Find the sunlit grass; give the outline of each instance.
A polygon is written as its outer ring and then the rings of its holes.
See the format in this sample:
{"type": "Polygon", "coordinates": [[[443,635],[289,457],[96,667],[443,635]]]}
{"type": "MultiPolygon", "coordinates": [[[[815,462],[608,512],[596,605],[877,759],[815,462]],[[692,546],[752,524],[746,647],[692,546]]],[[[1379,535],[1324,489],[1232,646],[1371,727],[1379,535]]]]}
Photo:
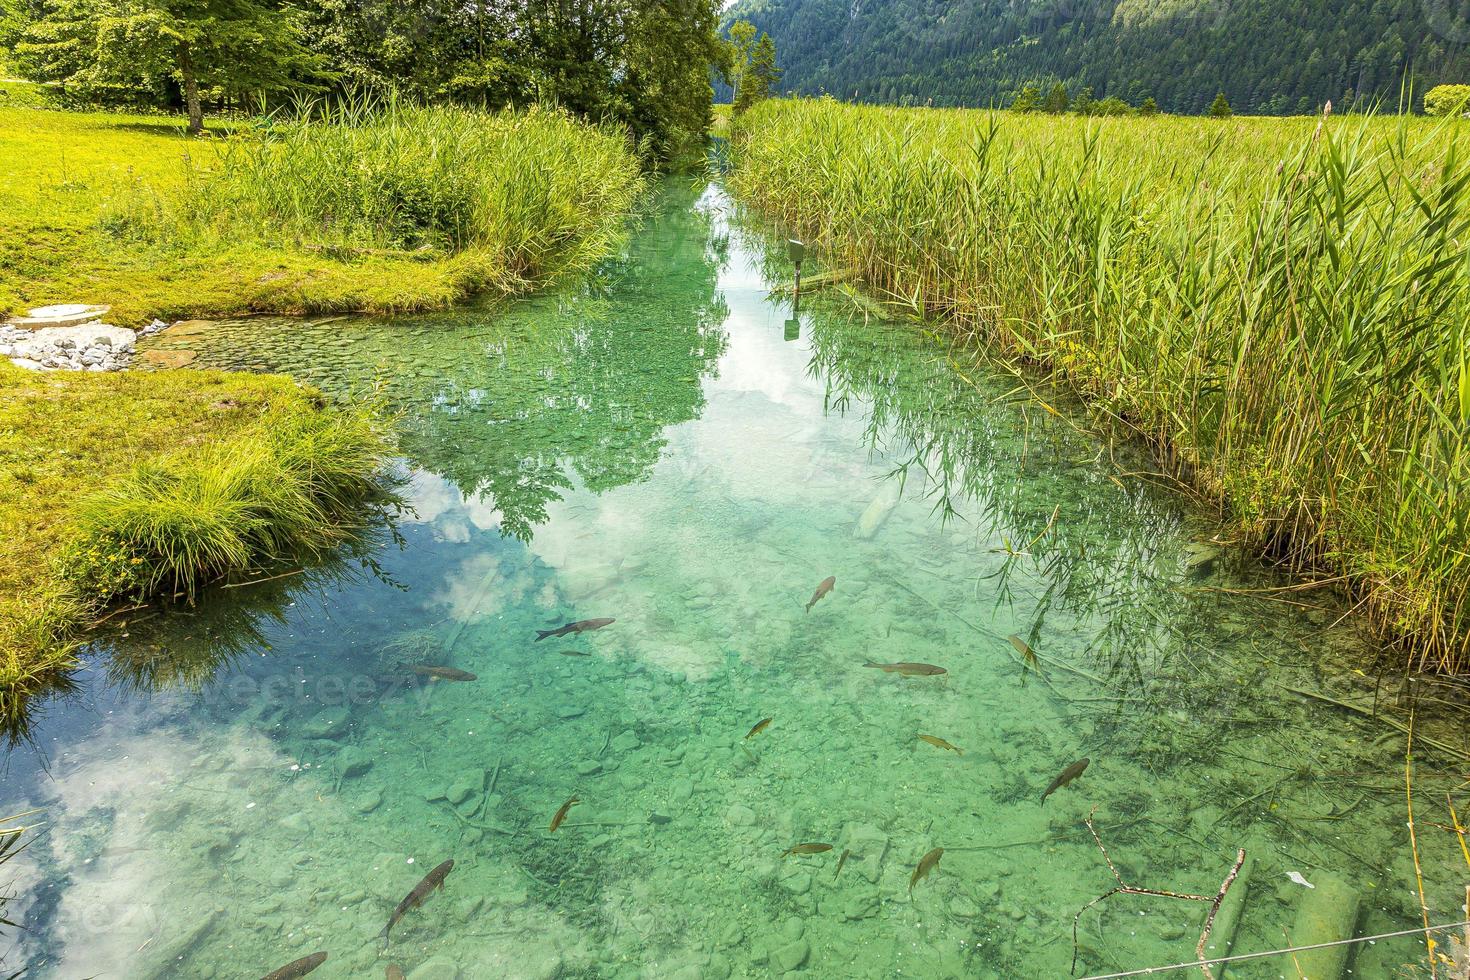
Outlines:
{"type": "Polygon", "coordinates": [[[1071,119],[976,112],[851,107],[825,101],[768,102],[735,124],[733,184],[741,199],[814,243],[830,267],[856,270],[870,291],[920,315],[937,317],[996,356],[1044,366],[1068,378],[1095,406],[1156,442],[1167,462],[1225,514],[1241,538],[1274,557],[1346,577],[1377,625],[1412,648],[1417,665],[1456,670],[1470,666],[1470,338],[1466,242],[1470,240],[1470,177],[1464,124],[1392,119],[1071,119]]]}
{"type": "Polygon", "coordinates": [[[371,414],[323,408],[318,395],[283,377],[208,372],[36,373],[0,363],[0,723],[21,709],[26,694],[46,686],[74,663],[75,643],[87,621],[113,600],[189,591],[212,579],[266,564],[283,556],[308,558],[336,545],[362,521],[360,503],[375,496],[387,437],[371,414]]]}
{"type": "Polygon", "coordinates": [[[522,292],[594,263],[615,247],[641,183],[636,159],[621,135],[596,129],[550,111],[496,114],[387,105],[360,105],[307,121],[278,120],[215,126],[204,140],[185,137],[181,122],[170,118],[9,108],[0,106],[0,265],[0,313],[54,302],[108,302],[118,323],[248,312],[397,311],[443,307],[476,292],[522,292]]]}

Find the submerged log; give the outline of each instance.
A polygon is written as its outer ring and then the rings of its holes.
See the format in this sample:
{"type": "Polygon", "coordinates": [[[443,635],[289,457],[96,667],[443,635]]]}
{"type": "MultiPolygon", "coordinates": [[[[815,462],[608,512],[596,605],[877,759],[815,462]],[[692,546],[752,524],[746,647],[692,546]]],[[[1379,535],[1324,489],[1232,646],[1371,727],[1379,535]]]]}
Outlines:
{"type": "MultiPolygon", "coordinates": [[[[1312,875],[1314,888],[1305,889],[1290,936],[1292,945],[1300,946],[1335,942],[1353,937],[1360,910],[1360,895],[1342,879],[1322,873],[1312,875]]],[[[1309,980],[1340,980],[1344,973],[1352,946],[1344,944],[1294,953],[1296,969],[1309,980]]]]}

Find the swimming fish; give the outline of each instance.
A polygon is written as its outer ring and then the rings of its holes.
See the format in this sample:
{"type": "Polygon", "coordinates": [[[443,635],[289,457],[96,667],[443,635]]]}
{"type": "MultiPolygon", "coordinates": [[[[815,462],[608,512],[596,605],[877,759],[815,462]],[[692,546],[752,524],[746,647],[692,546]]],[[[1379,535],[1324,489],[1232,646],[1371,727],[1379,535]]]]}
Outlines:
{"type": "Polygon", "coordinates": [[[946,669],[938,666],[928,664],[903,662],[887,664],[868,662],[863,666],[880,669],[885,672],[896,673],[906,677],[915,676],[928,676],[943,675],[947,673],[946,669]]]}
{"type": "Polygon", "coordinates": [[[580,651],[571,649],[564,649],[559,652],[563,655],[577,657],[586,657],[591,655],[584,651],[580,651]]]}
{"type": "Polygon", "coordinates": [[[436,889],[442,887],[445,878],[454,866],[455,861],[451,859],[443,862],[430,871],[408,894],[396,907],[380,935],[386,947],[391,929],[408,911],[419,906],[436,889]]]}
{"type": "Polygon", "coordinates": [[[387,967],[385,980],[405,980],[405,976],[401,968],[395,964],[389,964],[387,967]]]}
{"type": "Polygon", "coordinates": [[[839,858],[834,876],[834,880],[837,878],[851,853],[850,849],[844,849],[839,858]]]}
{"type": "Polygon", "coordinates": [[[911,876],[909,890],[911,895],[915,885],[927,876],[938,864],[944,852],[944,848],[935,848],[923,856],[911,876]]]}
{"type": "Polygon", "coordinates": [[[789,848],[782,853],[783,858],[793,855],[807,855],[827,852],[833,849],[832,845],[824,843],[802,843],[789,848]]]}
{"type": "Polygon", "coordinates": [[[806,612],[809,613],[812,607],[825,596],[832,591],[835,585],[835,576],[829,576],[820,583],[806,607],[806,612]]]}
{"type": "Polygon", "coordinates": [[[744,738],[747,740],[765,730],[772,722],[773,718],[768,717],[761,720],[754,725],[744,738]]]}
{"type": "Polygon", "coordinates": [[[935,736],[920,733],[916,736],[921,740],[942,749],[954,752],[958,755],[963,755],[963,750],[943,739],[935,736]]]}
{"type": "Polygon", "coordinates": [[[410,665],[409,669],[414,673],[422,676],[426,676],[433,680],[441,679],[462,682],[473,681],[477,680],[477,675],[451,667],[426,665],[410,665]]]}
{"type": "Polygon", "coordinates": [[[1011,634],[1008,638],[1011,644],[1021,656],[1024,662],[1031,665],[1035,665],[1037,661],[1037,656],[1030,646],[1016,634],[1011,634]]]}
{"type": "Polygon", "coordinates": [[[577,797],[573,796],[566,801],[557,811],[551,821],[549,827],[549,832],[555,832],[566,817],[571,807],[581,802],[577,797]]]}
{"type": "Polygon", "coordinates": [[[549,637],[560,637],[575,633],[580,633],[600,629],[615,622],[614,618],[598,618],[568,623],[558,628],[550,630],[537,630],[536,643],[549,637]]]}
{"type": "Polygon", "coordinates": [[[1083,758],[1067,766],[1051,783],[1045,791],[1041,799],[1043,805],[1047,797],[1057,790],[1067,785],[1081,775],[1090,763],[1090,758],[1083,758]]]}
{"type": "Polygon", "coordinates": [[[295,980],[312,972],[329,958],[327,952],[320,951],[296,960],[268,974],[263,980],[295,980]]]}

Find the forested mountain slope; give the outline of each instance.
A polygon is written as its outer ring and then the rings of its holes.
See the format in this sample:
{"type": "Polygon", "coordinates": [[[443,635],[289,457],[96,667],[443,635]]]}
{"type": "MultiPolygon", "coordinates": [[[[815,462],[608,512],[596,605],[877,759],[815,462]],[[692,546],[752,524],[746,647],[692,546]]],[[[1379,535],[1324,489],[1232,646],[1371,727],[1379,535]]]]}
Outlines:
{"type": "Polygon", "coordinates": [[[1202,112],[1220,90],[1238,111],[1269,113],[1310,112],[1331,98],[1338,106],[1376,97],[1397,105],[1406,75],[1418,94],[1439,83],[1470,81],[1470,0],[961,0],[740,0],[727,11],[727,19],[747,19],[774,37],[785,73],[783,88],[806,94],[824,92],[865,101],[946,105],[1004,104],[1025,84],[1064,81],[1073,94],[1090,85],[1096,97],[1117,96],[1135,104],[1151,95],[1166,112],[1202,112]]]}

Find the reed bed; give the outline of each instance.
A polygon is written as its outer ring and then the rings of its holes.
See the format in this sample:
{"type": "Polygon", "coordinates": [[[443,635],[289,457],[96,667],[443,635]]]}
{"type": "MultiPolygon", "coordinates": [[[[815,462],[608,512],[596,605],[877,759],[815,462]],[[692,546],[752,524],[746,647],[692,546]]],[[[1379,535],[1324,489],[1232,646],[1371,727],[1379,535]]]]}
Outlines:
{"type": "Polygon", "coordinates": [[[810,241],[830,268],[852,271],[871,292],[914,313],[947,321],[961,338],[1000,358],[1041,367],[1067,379],[1098,409],[1156,443],[1166,464],[1220,510],[1239,538],[1272,558],[1344,583],[1378,629],[1409,651],[1416,669],[1470,670],[1470,274],[1470,170],[1465,159],[1470,130],[1465,123],[1355,116],[1317,119],[1053,119],[984,112],[847,106],[826,99],[768,102],[741,117],[732,133],[732,185],[740,200],[810,241]]]}
{"type": "Polygon", "coordinates": [[[615,249],[643,182],[624,133],[591,127],[555,110],[489,113],[454,107],[419,107],[392,99],[298,107],[296,112],[224,139],[188,160],[181,190],[161,194],[139,182],[111,201],[103,225],[115,234],[196,251],[234,248],[245,242],[348,259],[391,257],[449,262],[465,293],[486,290],[517,294],[589,267],[615,249]]]}

